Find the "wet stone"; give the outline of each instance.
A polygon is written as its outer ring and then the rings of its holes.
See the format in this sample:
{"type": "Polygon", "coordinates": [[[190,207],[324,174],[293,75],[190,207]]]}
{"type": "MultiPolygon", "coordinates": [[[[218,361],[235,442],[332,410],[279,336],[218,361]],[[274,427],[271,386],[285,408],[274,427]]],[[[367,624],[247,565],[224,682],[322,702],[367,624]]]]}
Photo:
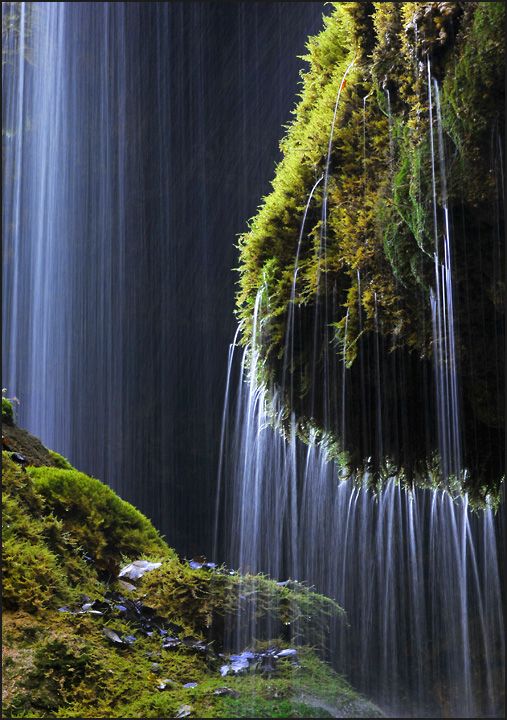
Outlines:
{"type": "Polygon", "coordinates": [[[240,693],[230,688],[226,687],[221,687],[223,688],[217,688],[213,693],[214,695],[219,696],[229,696],[235,698],[236,698],[240,697],[240,693]]]}
{"type": "Polygon", "coordinates": [[[157,686],[158,691],[163,691],[169,689],[176,686],[176,682],[171,679],[167,678],[164,678],[157,686]]]}
{"type": "Polygon", "coordinates": [[[248,650],[238,654],[231,654],[228,658],[222,654],[219,656],[230,661],[223,664],[220,669],[220,673],[223,678],[230,673],[238,674],[247,671],[266,673],[271,673],[276,671],[277,663],[278,659],[286,659],[291,660],[294,667],[300,667],[297,661],[297,650],[293,648],[280,649],[276,647],[271,647],[263,652],[255,652],[248,650]]]}
{"type": "Polygon", "coordinates": [[[297,655],[297,653],[296,649],[295,649],[289,648],[291,649],[285,649],[277,653],[276,656],[278,658],[293,657],[297,655]]]}
{"type": "Polygon", "coordinates": [[[204,641],[192,637],[188,637],[183,638],[182,642],[185,646],[190,648],[199,652],[207,652],[208,646],[204,641]]]}
{"type": "Polygon", "coordinates": [[[133,584],[123,580],[118,580],[118,584],[121,589],[125,591],[129,591],[130,592],[136,590],[136,588],[133,584]]]}
{"type": "Polygon", "coordinates": [[[121,578],[125,577],[134,581],[142,577],[145,573],[156,569],[160,567],[162,562],[154,563],[144,560],[137,560],[121,569],[118,577],[121,578]]]}
{"type": "Polygon", "coordinates": [[[209,562],[202,560],[198,560],[194,558],[188,562],[190,568],[196,570],[204,569],[213,570],[217,569],[217,564],[213,562],[209,562]]]}
{"type": "Polygon", "coordinates": [[[122,639],[121,638],[115,631],[110,628],[106,627],[105,626],[102,630],[104,635],[113,643],[122,645],[124,644],[122,639]]]}
{"type": "Polygon", "coordinates": [[[12,452],[11,455],[11,459],[19,464],[25,465],[28,462],[25,456],[21,454],[16,452],[12,452]]]}

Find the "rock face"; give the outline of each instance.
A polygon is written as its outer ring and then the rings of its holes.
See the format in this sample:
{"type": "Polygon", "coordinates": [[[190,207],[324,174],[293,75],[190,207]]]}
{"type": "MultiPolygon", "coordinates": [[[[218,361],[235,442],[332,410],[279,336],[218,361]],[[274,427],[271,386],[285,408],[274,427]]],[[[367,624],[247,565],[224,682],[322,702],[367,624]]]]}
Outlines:
{"type": "Polygon", "coordinates": [[[323,31],[308,42],[308,69],[294,119],[281,145],[284,155],[276,170],[272,189],[241,239],[240,288],[236,302],[245,346],[254,342],[263,362],[263,381],[281,401],[287,421],[293,411],[303,438],[311,428],[325,434],[353,470],[365,469],[378,474],[387,461],[411,479],[426,477],[437,455],[445,466],[443,433],[452,412],[441,408],[446,387],[435,372],[456,374],[455,405],[459,414],[461,484],[478,502],[488,493],[497,494],[503,465],[504,425],[504,250],[503,161],[504,133],[503,3],[430,3],[337,3],[323,31]]]}
{"type": "Polygon", "coordinates": [[[25,458],[26,464],[34,466],[43,466],[58,467],[58,459],[43,445],[39,439],[35,437],[25,430],[13,424],[2,423],[2,444],[3,450],[20,454],[25,458]]]}
{"type": "Polygon", "coordinates": [[[358,717],[358,708],[370,707],[375,718],[380,712],[364,700],[305,643],[290,647],[266,637],[238,655],[231,654],[227,638],[255,618],[276,634],[294,623],[313,646],[329,634],[329,622],[344,613],[332,600],[316,594],[301,583],[278,583],[263,576],[242,576],[214,563],[180,561],[146,518],[99,481],[80,473],[56,455],[56,466],[43,465],[53,454],[21,429],[12,427],[8,438],[38,467],[13,461],[14,452],[3,452],[2,500],[3,522],[3,703],[4,717],[34,716],[163,718],[168,717],[340,717],[338,707],[351,707],[346,716],[358,717]],[[225,684],[219,668],[225,664],[232,669],[225,684]],[[237,657],[249,657],[240,668],[237,657]]]}

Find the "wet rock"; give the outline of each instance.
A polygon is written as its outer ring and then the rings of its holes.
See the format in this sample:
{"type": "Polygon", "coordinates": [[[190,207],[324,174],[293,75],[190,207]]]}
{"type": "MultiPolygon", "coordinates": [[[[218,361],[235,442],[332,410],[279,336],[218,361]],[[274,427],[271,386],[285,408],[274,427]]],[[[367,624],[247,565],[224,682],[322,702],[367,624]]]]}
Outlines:
{"type": "Polygon", "coordinates": [[[295,649],[289,648],[291,649],[285,649],[281,651],[276,654],[276,657],[279,658],[293,657],[297,655],[297,651],[295,649]]]}
{"type": "Polygon", "coordinates": [[[213,562],[207,562],[204,558],[194,559],[187,561],[191,569],[197,570],[202,569],[206,569],[213,570],[217,568],[217,564],[213,562]]]}
{"type": "MultiPolygon", "coordinates": [[[[255,652],[247,650],[239,654],[232,654],[228,657],[229,662],[221,666],[220,671],[222,678],[231,673],[237,674],[249,671],[267,673],[271,673],[276,671],[277,663],[278,659],[289,659],[293,661],[297,659],[297,650],[293,648],[289,648],[281,650],[276,647],[270,647],[266,651],[260,652],[255,652]]],[[[297,661],[291,663],[295,667],[299,667],[297,661]]],[[[226,657],[222,655],[219,657],[226,657]]]]}
{"type": "Polygon", "coordinates": [[[136,590],[136,589],[135,585],[123,580],[118,580],[118,584],[119,586],[122,590],[130,592],[136,590]]]}
{"type": "Polygon", "coordinates": [[[216,696],[229,696],[235,698],[236,698],[240,697],[240,693],[230,688],[226,687],[221,687],[223,688],[218,688],[212,693],[216,696]]]}
{"type": "Polygon", "coordinates": [[[182,705],[178,710],[175,716],[177,718],[181,718],[188,717],[191,713],[193,708],[189,705],[182,705]]]}
{"type": "Polygon", "coordinates": [[[241,673],[249,669],[249,665],[248,661],[244,660],[240,661],[237,661],[233,663],[231,663],[230,667],[231,671],[235,673],[236,674],[241,673]]]}
{"type": "Polygon", "coordinates": [[[118,577],[120,578],[125,577],[134,581],[142,577],[147,572],[151,571],[160,567],[162,562],[154,563],[144,560],[137,560],[121,569],[118,577]]]}
{"type": "Polygon", "coordinates": [[[207,652],[208,648],[207,644],[203,641],[192,637],[186,636],[188,637],[183,638],[182,642],[185,646],[190,648],[199,652],[207,652]]]}
{"type": "Polygon", "coordinates": [[[91,602],[84,602],[80,609],[73,614],[92,614],[101,616],[105,614],[109,609],[108,603],[101,603],[97,601],[91,602]]]}
{"type": "Polygon", "coordinates": [[[158,691],[162,691],[176,687],[177,683],[171,679],[167,678],[164,678],[157,686],[158,691]]]}
{"type": "Polygon", "coordinates": [[[115,631],[110,628],[106,627],[105,626],[102,630],[104,635],[113,643],[123,645],[123,641],[120,637],[115,631]]]}
{"type": "Polygon", "coordinates": [[[26,457],[20,453],[16,452],[12,452],[11,455],[11,459],[19,464],[23,465],[27,465],[28,461],[26,457]]]}
{"type": "Polygon", "coordinates": [[[190,682],[183,684],[183,688],[187,689],[191,689],[197,687],[198,683],[194,682],[190,682]]]}

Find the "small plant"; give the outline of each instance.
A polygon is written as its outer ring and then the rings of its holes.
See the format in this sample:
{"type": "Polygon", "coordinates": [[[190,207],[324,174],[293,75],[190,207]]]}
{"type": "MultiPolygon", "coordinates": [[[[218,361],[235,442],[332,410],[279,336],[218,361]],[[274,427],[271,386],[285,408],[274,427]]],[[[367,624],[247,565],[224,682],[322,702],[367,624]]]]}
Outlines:
{"type": "Polygon", "coordinates": [[[2,387],[2,423],[9,425],[13,425],[15,421],[14,410],[14,406],[15,404],[19,405],[19,400],[16,398],[6,398],[7,389],[2,387]]]}

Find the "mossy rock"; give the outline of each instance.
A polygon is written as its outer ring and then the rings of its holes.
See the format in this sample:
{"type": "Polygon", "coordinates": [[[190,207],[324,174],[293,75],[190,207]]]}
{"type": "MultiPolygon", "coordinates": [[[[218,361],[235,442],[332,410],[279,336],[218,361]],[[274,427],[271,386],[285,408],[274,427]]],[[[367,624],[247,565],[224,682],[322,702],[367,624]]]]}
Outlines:
{"type": "Polygon", "coordinates": [[[364,717],[364,707],[373,718],[381,712],[359,695],[319,657],[314,647],[298,644],[298,663],[282,658],[270,673],[248,672],[223,678],[219,670],[224,661],[218,653],[231,647],[231,638],[239,630],[251,648],[286,647],[288,641],[277,637],[276,631],[293,626],[291,640],[324,646],[330,620],[344,615],[336,603],[298,582],[279,583],[264,576],[230,574],[226,568],[194,569],[165,544],[148,519],[99,481],[73,469],[20,466],[4,451],[3,456],[3,699],[4,717],[175,718],[184,706],[189,706],[190,717],[364,717]],[[163,649],[160,634],[141,632],[142,626],[122,614],[122,609],[109,600],[110,613],[93,615],[82,609],[91,598],[102,603],[121,587],[115,576],[128,555],[130,560],[145,557],[162,563],[142,577],[134,590],[124,590],[124,603],[139,603],[175,627],[182,640],[175,648],[163,649]],[[270,628],[276,637],[254,640],[251,634],[253,618],[256,628],[270,628]],[[188,636],[206,643],[206,653],[183,641],[188,636]],[[110,631],[131,639],[130,644],[111,641],[110,631]],[[225,685],[232,695],[221,693],[225,685]],[[196,687],[183,687],[191,681],[196,687]]]}
{"type": "Polygon", "coordinates": [[[2,447],[3,451],[17,453],[23,457],[25,464],[36,466],[58,466],[63,460],[62,456],[47,449],[40,440],[27,431],[13,423],[14,424],[3,424],[2,429],[2,447]]]}
{"type": "MultiPolygon", "coordinates": [[[[505,262],[502,148],[504,144],[504,3],[385,3],[333,3],[322,32],[309,40],[299,100],[281,143],[282,157],[276,168],[271,189],[241,237],[237,315],[241,323],[241,344],[252,344],[254,308],[258,304],[256,348],[259,357],[257,378],[282,405],[273,414],[296,418],[301,438],[308,426],[351,461],[350,471],[360,479],[365,472],[382,482],[382,466],[389,462],[400,468],[399,478],[422,484],[439,446],[436,415],[430,289],[435,287],[435,251],[443,260],[444,215],[450,217],[455,312],[454,327],[462,428],[461,488],[475,505],[483,506],[486,494],[498,498],[503,473],[505,416],[504,411],[505,282],[501,272],[505,262]],[[430,130],[428,63],[431,70],[432,134],[430,130]],[[434,421],[421,423],[421,406],[434,421]],[[445,157],[445,183],[440,172],[440,157],[445,157]],[[342,404],[341,392],[344,379],[348,396],[342,404]],[[401,437],[400,423],[406,428],[406,440],[401,437]],[[294,330],[289,337],[291,316],[294,330]]],[[[443,488],[451,478],[440,478],[443,488]]]]}
{"type": "Polygon", "coordinates": [[[62,521],[64,530],[72,535],[93,561],[96,568],[116,574],[123,556],[131,558],[143,554],[167,556],[173,554],[149,520],[128,502],[122,500],[106,485],[99,480],[72,469],[36,467],[26,469],[36,490],[44,499],[51,512],[62,521]]]}
{"type": "Polygon", "coordinates": [[[71,600],[75,597],[76,586],[97,592],[96,573],[87,566],[77,541],[65,532],[62,522],[52,514],[41,495],[37,491],[27,472],[10,458],[9,454],[4,452],[2,459],[2,531],[3,600],[6,608],[21,609],[33,612],[71,600]]]}

